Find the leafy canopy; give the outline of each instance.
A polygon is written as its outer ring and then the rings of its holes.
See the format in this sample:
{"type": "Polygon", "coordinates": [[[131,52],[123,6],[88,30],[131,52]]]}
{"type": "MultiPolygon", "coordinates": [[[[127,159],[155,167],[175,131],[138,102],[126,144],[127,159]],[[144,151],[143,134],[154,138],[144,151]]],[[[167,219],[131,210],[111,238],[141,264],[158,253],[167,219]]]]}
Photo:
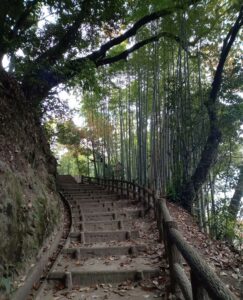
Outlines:
{"type": "Polygon", "coordinates": [[[128,40],[146,27],[150,23],[161,18],[171,15],[178,10],[182,10],[200,1],[196,0],[178,1],[143,1],[119,0],[115,1],[111,0],[66,0],[62,1],[52,0],[2,0],[0,4],[0,62],[6,55],[10,61],[8,71],[14,74],[21,85],[26,97],[37,105],[45,99],[53,88],[63,83],[72,82],[76,84],[87,78],[92,81],[94,75],[93,68],[112,63],[123,59],[136,50],[158,38],[153,36],[143,39],[142,34],[140,40],[135,47],[129,48],[128,40]]]}

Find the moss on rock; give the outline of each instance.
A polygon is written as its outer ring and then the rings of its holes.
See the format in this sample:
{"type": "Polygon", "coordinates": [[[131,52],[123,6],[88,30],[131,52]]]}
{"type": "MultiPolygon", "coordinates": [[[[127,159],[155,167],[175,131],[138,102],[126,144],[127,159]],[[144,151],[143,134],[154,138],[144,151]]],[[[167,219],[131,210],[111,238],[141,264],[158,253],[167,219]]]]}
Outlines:
{"type": "Polygon", "coordinates": [[[59,219],[60,215],[60,205],[58,196],[43,183],[37,176],[33,174],[33,170],[29,169],[29,174],[14,173],[9,170],[0,174],[0,188],[1,192],[0,203],[0,220],[1,218],[0,229],[0,291],[3,290],[8,293],[13,288],[12,281],[15,276],[27,268],[31,260],[33,263],[35,257],[43,243],[53,230],[59,219]]]}

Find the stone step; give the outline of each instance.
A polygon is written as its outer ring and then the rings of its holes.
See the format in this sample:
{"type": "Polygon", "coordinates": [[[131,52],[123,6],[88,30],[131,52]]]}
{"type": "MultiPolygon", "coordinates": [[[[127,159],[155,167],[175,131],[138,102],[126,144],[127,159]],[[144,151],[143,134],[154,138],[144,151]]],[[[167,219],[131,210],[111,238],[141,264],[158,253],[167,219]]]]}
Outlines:
{"type": "Polygon", "coordinates": [[[95,183],[85,184],[79,183],[75,181],[73,182],[64,182],[63,181],[62,186],[70,186],[75,185],[80,186],[85,188],[88,187],[86,188],[98,187],[102,188],[104,187],[95,183]]]}
{"type": "Polygon", "coordinates": [[[98,247],[90,248],[92,247],[72,248],[64,248],[62,252],[64,255],[69,257],[73,259],[80,260],[80,258],[84,259],[98,257],[114,256],[129,255],[138,255],[148,249],[146,245],[135,245],[135,246],[103,247],[98,247]]]}
{"type": "Polygon", "coordinates": [[[71,182],[64,182],[63,181],[62,186],[76,186],[74,185],[78,186],[87,187],[93,188],[91,187],[98,187],[96,186],[102,187],[101,185],[95,184],[82,184],[75,181],[71,182]]]}
{"type": "Polygon", "coordinates": [[[74,215],[78,213],[80,214],[83,213],[93,213],[98,211],[101,212],[120,211],[122,210],[127,211],[125,210],[130,210],[134,209],[134,210],[138,209],[138,206],[133,205],[133,203],[129,201],[129,205],[122,205],[122,203],[111,205],[105,205],[101,202],[97,203],[73,204],[71,205],[72,213],[74,215]]]}
{"type": "Polygon", "coordinates": [[[102,213],[96,214],[98,213],[85,214],[73,216],[74,221],[80,220],[81,221],[85,222],[104,221],[121,220],[129,218],[136,218],[143,217],[144,215],[144,210],[138,209],[140,210],[133,210],[125,212],[117,212],[119,213],[113,212],[102,213]]]}
{"type": "Polygon", "coordinates": [[[76,198],[68,198],[68,200],[70,203],[71,204],[85,204],[85,205],[90,203],[91,204],[95,205],[97,203],[103,203],[108,201],[113,202],[120,202],[124,200],[125,201],[129,200],[124,197],[125,198],[113,197],[111,198],[101,197],[93,199],[94,198],[78,198],[74,197],[76,198]]]}
{"type": "Polygon", "coordinates": [[[127,220],[124,222],[120,220],[116,220],[118,221],[104,221],[88,222],[84,222],[74,223],[73,226],[74,229],[78,229],[82,231],[101,231],[119,230],[126,229],[132,226],[133,224],[133,220],[127,220]]]}
{"type": "Polygon", "coordinates": [[[85,206],[96,207],[97,205],[104,206],[109,206],[109,202],[111,206],[111,203],[113,203],[115,207],[116,206],[126,207],[126,203],[129,204],[129,202],[133,204],[134,206],[136,202],[138,207],[139,202],[131,200],[125,198],[109,199],[91,199],[91,201],[88,197],[88,199],[68,199],[69,202],[71,206],[78,206],[82,207],[85,206]],[[123,204],[124,201],[124,206],[123,204]]]}
{"type": "MultiPolygon", "coordinates": [[[[72,212],[73,215],[78,214],[87,213],[91,213],[106,212],[114,210],[114,207],[104,207],[99,204],[101,203],[97,203],[97,207],[82,207],[82,205],[78,204],[71,206],[72,212]]],[[[121,207],[120,209],[122,209],[121,207]]]]}
{"type": "MultiPolygon", "coordinates": [[[[135,282],[129,285],[129,280],[126,285],[126,280],[123,284],[119,283],[115,283],[99,284],[74,289],[66,288],[62,289],[54,288],[50,285],[46,284],[42,286],[41,294],[40,292],[34,300],[52,300],[56,299],[61,300],[67,299],[78,300],[105,300],[103,299],[112,300],[139,300],[144,299],[148,300],[163,299],[165,298],[161,298],[162,291],[160,290],[151,288],[151,284],[146,289],[146,279],[144,285],[142,280],[141,285],[135,282]]],[[[163,294],[167,296],[167,294],[163,289],[163,294]]]]}
{"type": "Polygon", "coordinates": [[[97,196],[100,195],[108,196],[109,195],[118,195],[114,193],[108,193],[102,190],[103,191],[89,192],[72,191],[68,191],[66,190],[62,192],[65,196],[69,196],[82,197],[88,197],[92,196],[90,197],[97,195],[97,196]]]}
{"type": "Polygon", "coordinates": [[[121,200],[119,198],[119,201],[115,200],[116,201],[106,201],[98,203],[87,203],[89,202],[79,203],[78,201],[77,206],[77,207],[82,208],[89,208],[106,207],[119,207],[136,206],[140,203],[138,201],[134,200],[129,200],[125,199],[121,200]]]}
{"type": "Polygon", "coordinates": [[[95,231],[87,232],[89,231],[81,232],[71,232],[69,235],[69,240],[81,241],[84,244],[88,244],[101,242],[116,241],[121,241],[139,238],[139,232],[137,231],[123,231],[119,230],[121,231],[95,231]]]}
{"type": "Polygon", "coordinates": [[[91,192],[103,191],[107,192],[109,191],[103,188],[98,186],[91,188],[85,188],[81,186],[77,185],[76,186],[68,187],[64,187],[64,186],[60,188],[64,191],[75,191],[88,192],[93,193],[91,192]]]}
{"type": "MultiPolygon", "coordinates": [[[[87,200],[89,199],[81,200],[82,199],[78,200],[68,200],[72,208],[72,205],[74,208],[74,206],[76,207],[85,205],[84,206],[91,204],[94,206],[97,205],[104,203],[106,201],[103,199],[91,199],[87,200]]],[[[118,199],[112,199],[112,202],[114,202],[118,201],[118,199]]]]}
{"type": "Polygon", "coordinates": [[[119,208],[117,208],[113,206],[111,207],[100,207],[98,206],[97,208],[91,207],[84,207],[80,208],[78,207],[72,208],[72,215],[74,216],[78,214],[78,215],[83,214],[97,213],[99,212],[103,213],[108,212],[115,212],[122,211],[125,209],[121,207],[119,208]]]}
{"type": "Polygon", "coordinates": [[[100,193],[105,194],[107,195],[112,193],[105,190],[101,189],[102,190],[92,190],[94,191],[86,190],[85,191],[80,189],[65,189],[61,192],[66,193],[71,193],[75,194],[88,195],[98,194],[100,193]]]}
{"type": "MultiPolygon", "coordinates": [[[[101,199],[80,199],[68,200],[72,206],[73,205],[83,207],[88,207],[86,206],[94,207],[98,205],[102,206],[104,207],[103,203],[107,202],[107,199],[105,199],[99,198],[101,199]]],[[[109,202],[118,202],[119,199],[110,199],[111,201],[109,202]]]]}
{"type": "Polygon", "coordinates": [[[86,271],[74,271],[66,272],[62,271],[58,272],[51,272],[48,276],[48,282],[55,286],[59,283],[62,283],[65,287],[70,289],[82,286],[88,286],[96,284],[117,283],[123,282],[128,280],[133,281],[140,281],[140,280],[153,278],[159,276],[160,272],[159,268],[149,268],[142,270],[108,270],[104,271],[102,270],[92,271],[94,272],[86,271]]]}
{"type": "Polygon", "coordinates": [[[118,198],[118,195],[117,194],[113,194],[109,193],[111,194],[95,193],[89,194],[73,193],[68,192],[63,194],[66,195],[64,196],[79,198],[99,198],[101,197],[106,198],[110,198],[115,197],[113,198],[118,198]]]}
{"type": "MultiPolygon", "coordinates": [[[[86,203],[84,204],[93,203],[97,203],[101,202],[103,203],[108,201],[113,202],[117,202],[115,201],[122,200],[118,197],[105,197],[100,195],[99,197],[72,197],[68,198],[68,202],[69,200],[71,204],[72,203],[76,201],[76,203],[86,203]]],[[[125,200],[128,200],[124,198],[122,198],[125,200]]]]}
{"type": "Polygon", "coordinates": [[[65,190],[61,192],[64,193],[62,194],[69,195],[67,194],[74,195],[89,196],[102,194],[107,195],[113,194],[116,195],[113,193],[108,193],[107,191],[103,190],[89,191],[73,190],[65,190]]]}
{"type": "Polygon", "coordinates": [[[132,211],[136,211],[137,209],[136,207],[132,206],[124,208],[122,207],[117,207],[111,206],[113,207],[96,207],[98,208],[90,207],[85,208],[84,206],[83,208],[77,207],[72,207],[72,214],[74,218],[75,218],[82,215],[91,214],[96,213],[96,214],[100,213],[104,213],[103,214],[108,212],[117,213],[128,212],[132,211]]]}

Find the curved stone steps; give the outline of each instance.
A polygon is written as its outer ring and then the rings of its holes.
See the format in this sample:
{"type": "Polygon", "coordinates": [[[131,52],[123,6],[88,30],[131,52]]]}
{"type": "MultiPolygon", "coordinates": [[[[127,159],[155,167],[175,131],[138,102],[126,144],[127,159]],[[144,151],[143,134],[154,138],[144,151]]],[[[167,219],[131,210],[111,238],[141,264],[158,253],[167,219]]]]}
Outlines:
{"type": "Polygon", "coordinates": [[[142,282],[161,276],[160,260],[154,258],[150,253],[154,242],[153,233],[149,231],[151,220],[144,219],[144,209],[138,202],[108,192],[99,186],[73,183],[70,178],[64,177],[60,185],[62,193],[69,201],[72,213],[72,228],[64,248],[55,263],[44,286],[43,286],[36,299],[41,300],[60,299],[132,299],[151,299],[158,298],[159,290],[143,290],[142,282]],[[124,295],[120,288],[126,281],[127,286],[132,286],[131,290],[124,295]],[[107,289],[104,293],[104,285],[107,285],[107,289]]]}

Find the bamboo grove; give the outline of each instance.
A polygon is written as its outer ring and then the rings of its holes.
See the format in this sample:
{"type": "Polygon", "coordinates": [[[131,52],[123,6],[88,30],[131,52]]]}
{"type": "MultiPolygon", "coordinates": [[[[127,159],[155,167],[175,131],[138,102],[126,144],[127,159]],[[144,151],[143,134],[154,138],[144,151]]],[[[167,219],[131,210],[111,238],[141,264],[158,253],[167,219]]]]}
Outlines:
{"type": "MultiPolygon", "coordinates": [[[[227,32],[219,33],[226,24],[211,20],[203,30],[197,20],[197,15],[190,11],[178,12],[174,17],[165,18],[162,23],[157,21],[151,23],[143,34],[159,33],[173,27],[175,33],[163,37],[134,52],[127,62],[122,61],[96,70],[96,84],[77,94],[81,99],[81,115],[84,120],[83,129],[73,129],[80,138],[73,148],[80,173],[91,176],[109,178],[113,177],[135,182],[141,185],[145,185],[171,200],[183,205],[181,197],[182,189],[191,177],[200,160],[210,129],[209,117],[206,105],[216,67],[218,62],[223,39],[227,32]],[[206,40],[197,37],[204,34],[207,27],[217,29],[211,31],[206,40]],[[81,160],[77,159],[80,154],[81,160]]],[[[242,62],[240,58],[240,39],[237,39],[225,66],[223,81],[216,106],[219,126],[222,136],[217,153],[206,179],[193,202],[192,212],[197,218],[201,229],[217,238],[226,238],[231,241],[237,232],[235,221],[240,210],[240,199],[237,203],[235,194],[242,186],[242,154],[241,150],[242,102],[239,92],[242,85],[242,62]],[[233,189],[233,196],[226,192],[233,189]]],[[[67,172],[61,162],[60,171],[67,172]]],[[[121,44],[120,48],[125,48],[127,44],[121,44]]],[[[130,43],[136,43],[137,36],[130,43]]]]}

